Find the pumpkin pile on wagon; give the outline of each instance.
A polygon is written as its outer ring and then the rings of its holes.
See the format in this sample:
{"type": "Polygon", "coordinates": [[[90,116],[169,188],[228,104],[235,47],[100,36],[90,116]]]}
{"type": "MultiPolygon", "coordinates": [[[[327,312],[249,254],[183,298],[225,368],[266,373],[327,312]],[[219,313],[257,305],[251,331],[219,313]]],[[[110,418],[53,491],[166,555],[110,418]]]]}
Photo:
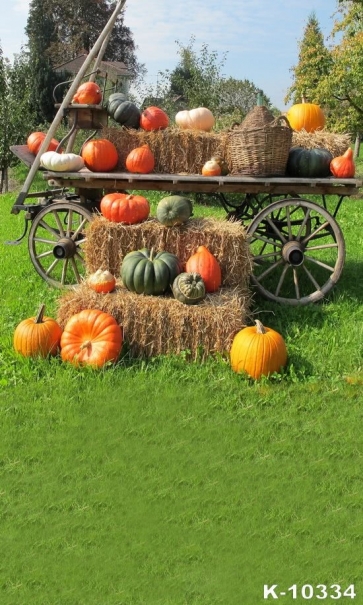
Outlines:
{"type": "MultiPolygon", "coordinates": [[[[100,214],[91,222],[85,246],[87,277],[81,284],[59,298],[57,323],[63,333],[58,343],[63,360],[100,365],[118,358],[124,340],[133,356],[150,356],[188,351],[191,358],[204,357],[214,352],[230,353],[232,370],[243,371],[255,378],[280,370],[287,362],[286,346],[280,335],[256,321],[256,326],[248,328],[250,297],[248,283],[252,268],[252,260],[244,227],[238,222],[193,218],[193,202],[185,195],[165,195],[158,203],[155,216],[151,216],[148,197],[121,191],[104,194],[100,203],[100,214]],[[81,323],[91,319],[97,323],[109,319],[109,327],[117,344],[106,354],[97,352],[88,323],[83,334],[76,333],[81,323]],[[253,361],[245,352],[253,351],[253,361]]],[[[41,165],[49,171],[77,171],[85,169],[94,172],[126,171],[138,174],[160,173],[179,174],[199,174],[207,177],[228,174],[288,175],[310,178],[332,176],[347,178],[355,176],[349,135],[335,135],[324,130],[325,119],[320,107],[310,103],[295,104],[285,115],[276,118],[259,103],[240,125],[223,132],[213,131],[214,117],[207,107],[181,111],[175,116],[175,125],[170,125],[169,117],[161,108],[152,106],[141,110],[121,93],[113,93],[106,102],[106,110],[115,125],[102,128],[100,137],[87,141],[79,154],[63,153],[55,139],[41,158],[41,165]],[[278,151],[266,141],[266,132],[277,140],[278,151]],[[254,138],[263,128],[264,148],[254,138]],[[248,145],[252,139],[253,154],[248,145]]],[[[100,103],[99,90],[86,84],[77,91],[72,103],[100,103]]],[[[32,133],[28,140],[29,150],[33,141],[41,145],[41,133],[32,133]]]]}

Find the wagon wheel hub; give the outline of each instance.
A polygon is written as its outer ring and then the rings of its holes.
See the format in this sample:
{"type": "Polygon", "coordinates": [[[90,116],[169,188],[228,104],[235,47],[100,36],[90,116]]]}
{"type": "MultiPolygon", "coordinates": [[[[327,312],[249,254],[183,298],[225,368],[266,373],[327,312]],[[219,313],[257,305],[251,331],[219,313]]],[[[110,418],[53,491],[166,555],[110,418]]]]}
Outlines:
{"type": "Polygon", "coordinates": [[[77,249],[76,243],[70,238],[66,237],[61,238],[53,248],[53,253],[54,257],[61,260],[70,258],[74,257],[77,249]]]}
{"type": "Polygon", "coordinates": [[[282,256],[285,262],[289,263],[291,266],[296,267],[302,265],[304,261],[304,249],[300,242],[295,240],[293,240],[288,242],[283,246],[282,251],[282,256]]]}

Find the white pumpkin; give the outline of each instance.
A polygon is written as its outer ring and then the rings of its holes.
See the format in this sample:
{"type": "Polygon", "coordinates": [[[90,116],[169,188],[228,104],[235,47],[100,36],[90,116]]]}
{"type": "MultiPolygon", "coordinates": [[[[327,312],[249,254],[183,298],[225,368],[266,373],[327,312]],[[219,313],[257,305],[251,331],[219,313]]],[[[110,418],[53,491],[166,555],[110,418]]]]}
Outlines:
{"type": "Polygon", "coordinates": [[[200,107],[195,109],[189,110],[184,110],[177,113],[175,117],[175,121],[178,126],[183,129],[192,129],[197,130],[210,131],[214,125],[215,121],[214,117],[212,113],[208,108],[200,107]]]}
{"type": "Polygon", "coordinates": [[[41,155],[40,161],[40,165],[46,169],[50,171],[63,172],[76,172],[80,170],[85,167],[84,161],[82,157],[76,154],[72,153],[58,153],[54,151],[47,151],[41,155]]]}

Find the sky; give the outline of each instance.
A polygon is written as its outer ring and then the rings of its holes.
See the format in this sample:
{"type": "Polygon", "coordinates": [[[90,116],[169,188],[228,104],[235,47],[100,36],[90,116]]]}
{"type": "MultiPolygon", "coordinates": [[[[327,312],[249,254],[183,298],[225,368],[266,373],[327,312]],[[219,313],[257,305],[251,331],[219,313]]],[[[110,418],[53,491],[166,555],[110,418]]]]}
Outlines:
{"type": "MultiPolygon", "coordinates": [[[[309,15],[315,13],[327,45],[331,43],[328,37],[332,30],[334,14],[337,8],[337,0],[259,0],[185,0],[178,2],[171,0],[127,0],[125,7],[125,23],[131,30],[137,47],[137,58],[147,69],[147,82],[156,85],[158,72],[174,68],[179,61],[177,40],[183,46],[188,46],[192,35],[196,38],[193,47],[196,51],[206,44],[210,52],[217,51],[218,62],[225,60],[221,71],[224,76],[242,80],[248,80],[263,91],[275,106],[282,111],[286,109],[284,98],[292,80],[291,68],[298,63],[298,43],[302,39],[309,15]]],[[[1,13],[0,28],[0,42],[4,55],[11,60],[27,41],[25,32],[30,0],[0,0],[1,13]]]]}

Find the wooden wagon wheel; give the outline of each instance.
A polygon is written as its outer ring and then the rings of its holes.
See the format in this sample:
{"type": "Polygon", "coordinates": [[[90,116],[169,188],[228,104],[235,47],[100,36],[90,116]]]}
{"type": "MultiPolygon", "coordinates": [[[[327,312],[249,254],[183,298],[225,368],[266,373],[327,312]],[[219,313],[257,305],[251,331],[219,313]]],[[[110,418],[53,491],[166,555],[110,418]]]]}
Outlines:
{"type": "Polygon", "coordinates": [[[253,255],[254,268],[251,280],[259,292],[267,299],[285,304],[304,305],[321,300],[337,282],[343,269],[345,257],[345,244],[341,230],[334,218],[326,209],[311,201],[299,198],[287,198],[273,203],[258,213],[248,228],[251,251],[253,255]]]}
{"type": "Polygon", "coordinates": [[[31,259],[34,266],[39,275],[52,286],[59,287],[71,287],[80,282],[85,273],[85,266],[82,249],[87,237],[86,229],[93,217],[93,213],[76,202],[61,201],[54,201],[38,213],[34,219],[29,233],[28,246],[31,259]]]}

